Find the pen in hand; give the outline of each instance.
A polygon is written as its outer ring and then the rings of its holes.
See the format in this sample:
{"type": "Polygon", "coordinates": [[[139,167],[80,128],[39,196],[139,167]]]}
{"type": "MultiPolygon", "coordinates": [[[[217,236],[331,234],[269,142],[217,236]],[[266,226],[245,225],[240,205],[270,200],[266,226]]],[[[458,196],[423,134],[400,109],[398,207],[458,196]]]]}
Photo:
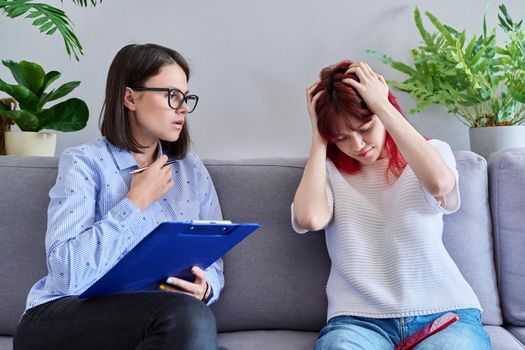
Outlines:
{"type": "MultiPolygon", "coordinates": [[[[150,166],[145,166],[147,167],[143,167],[130,171],[130,174],[136,174],[141,172],[147,169],[150,166]]],[[[177,161],[175,160],[168,160],[163,166],[169,165],[174,163],[177,161]]]]}

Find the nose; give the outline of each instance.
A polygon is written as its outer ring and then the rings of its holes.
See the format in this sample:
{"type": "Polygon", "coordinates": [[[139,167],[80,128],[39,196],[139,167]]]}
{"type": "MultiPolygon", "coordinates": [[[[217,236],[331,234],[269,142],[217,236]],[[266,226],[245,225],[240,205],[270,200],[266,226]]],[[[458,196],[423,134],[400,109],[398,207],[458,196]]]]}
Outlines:
{"type": "Polygon", "coordinates": [[[180,107],[176,109],[176,111],[179,115],[181,113],[183,114],[187,114],[189,111],[189,106],[187,102],[188,101],[184,101],[182,105],[180,107]]]}
{"type": "Polygon", "coordinates": [[[361,134],[357,132],[353,132],[350,138],[350,145],[352,149],[353,152],[356,153],[364,148],[365,144],[364,140],[361,134]]]}

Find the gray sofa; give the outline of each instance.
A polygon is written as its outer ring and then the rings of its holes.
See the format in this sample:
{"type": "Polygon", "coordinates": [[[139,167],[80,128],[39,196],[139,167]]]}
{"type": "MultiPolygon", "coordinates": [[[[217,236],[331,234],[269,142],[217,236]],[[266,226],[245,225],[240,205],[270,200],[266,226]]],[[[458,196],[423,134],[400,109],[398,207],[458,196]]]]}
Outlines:
{"type": "MultiPolygon", "coordinates": [[[[261,222],[263,227],[236,247],[224,258],[226,285],[219,302],[212,307],[218,323],[220,344],[232,350],[241,349],[311,349],[318,332],[325,322],[326,310],[325,284],[330,267],[322,232],[300,235],[294,233],[290,226],[290,204],[303,171],[304,159],[276,159],[228,161],[206,161],[216,186],[225,218],[242,222],[261,222]]],[[[483,321],[491,337],[494,349],[525,349],[518,339],[525,343],[525,161],[525,148],[495,153],[487,164],[484,159],[471,152],[463,151],[455,153],[459,170],[462,207],[457,213],[446,217],[444,240],[452,256],[478,295],[484,310],[483,321]]],[[[0,198],[0,350],[12,349],[12,336],[25,303],[27,292],[34,282],[45,274],[44,245],[48,191],[55,182],[57,159],[2,156],[0,160],[1,193],[0,198]]]]}

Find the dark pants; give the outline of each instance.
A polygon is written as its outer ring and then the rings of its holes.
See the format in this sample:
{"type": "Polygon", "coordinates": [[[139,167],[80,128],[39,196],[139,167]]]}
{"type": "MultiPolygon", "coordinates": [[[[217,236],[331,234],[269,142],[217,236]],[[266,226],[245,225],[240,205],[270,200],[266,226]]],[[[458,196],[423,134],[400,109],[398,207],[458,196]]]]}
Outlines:
{"type": "Polygon", "coordinates": [[[141,293],[117,294],[108,296],[86,299],[74,297],[65,297],[27,310],[20,322],[14,338],[14,350],[47,349],[113,349],[135,349],[139,350],[152,349],[182,349],[217,350],[217,336],[215,319],[212,313],[204,303],[188,295],[166,292],[139,292],[141,293]]]}

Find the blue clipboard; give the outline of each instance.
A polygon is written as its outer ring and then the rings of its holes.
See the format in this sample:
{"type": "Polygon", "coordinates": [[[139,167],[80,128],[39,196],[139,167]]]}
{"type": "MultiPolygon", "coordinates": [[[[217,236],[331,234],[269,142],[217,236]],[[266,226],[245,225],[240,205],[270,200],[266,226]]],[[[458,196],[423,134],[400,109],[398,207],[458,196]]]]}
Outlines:
{"type": "Polygon", "coordinates": [[[198,266],[204,270],[250,234],[261,226],[260,224],[217,223],[213,222],[169,222],[163,223],[158,226],[129,252],[112,268],[96,282],[79,296],[85,298],[116,293],[155,290],[159,290],[159,284],[170,276],[175,276],[192,281],[195,277],[190,271],[191,267],[198,266]]]}

